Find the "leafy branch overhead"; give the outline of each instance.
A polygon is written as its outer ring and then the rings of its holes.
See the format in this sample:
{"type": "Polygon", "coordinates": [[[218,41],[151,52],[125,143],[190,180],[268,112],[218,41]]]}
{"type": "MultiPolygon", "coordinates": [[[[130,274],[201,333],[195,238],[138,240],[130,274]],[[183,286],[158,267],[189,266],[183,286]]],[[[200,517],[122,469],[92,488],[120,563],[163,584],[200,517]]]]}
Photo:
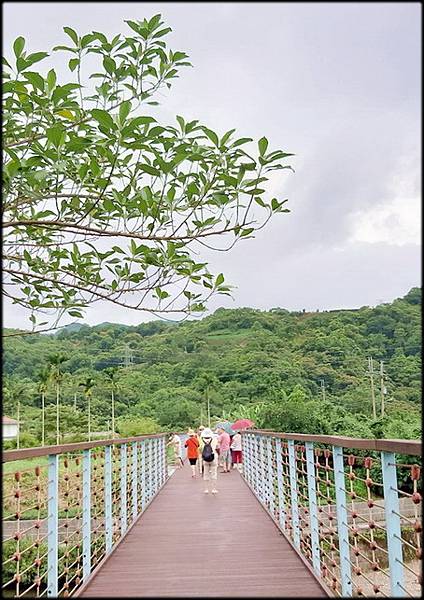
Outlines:
{"type": "Polygon", "coordinates": [[[39,71],[35,65],[51,56],[45,52],[27,53],[23,36],[14,40],[12,65],[4,58],[3,106],[3,230],[4,292],[15,302],[29,309],[34,326],[41,326],[40,313],[81,317],[85,306],[99,300],[108,300],[123,306],[158,313],[192,313],[204,311],[208,299],[213,293],[230,294],[222,273],[214,276],[199,256],[203,247],[229,250],[239,239],[251,237],[277,212],[288,212],[285,201],[267,197],[266,188],[271,170],[292,168],[284,162],[290,154],[281,150],[268,151],[268,141],[264,136],[256,145],[251,138],[237,138],[233,129],[221,136],[198,121],[177,116],[174,124],[161,123],[152,115],[159,90],[170,86],[183,67],[190,66],[186,52],[169,50],[163,38],[172,30],[164,25],[159,14],[148,21],[126,21],[130,33],[109,38],[97,31],[81,36],[70,27],[63,27],[68,42],[52,49],[67,57],[70,81],[60,82],[54,69],[39,71]]]}

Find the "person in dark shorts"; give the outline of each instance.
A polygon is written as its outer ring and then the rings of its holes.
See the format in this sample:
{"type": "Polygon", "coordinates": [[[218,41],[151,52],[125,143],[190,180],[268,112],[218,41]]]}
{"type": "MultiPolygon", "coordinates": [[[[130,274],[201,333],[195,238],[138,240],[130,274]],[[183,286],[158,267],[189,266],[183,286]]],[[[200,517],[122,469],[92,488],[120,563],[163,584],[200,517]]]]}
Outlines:
{"type": "Polygon", "coordinates": [[[189,461],[191,467],[192,473],[192,477],[195,478],[196,474],[196,464],[198,459],[199,449],[199,442],[196,434],[194,430],[189,429],[188,433],[188,437],[185,443],[185,447],[187,448],[187,457],[189,461]]]}

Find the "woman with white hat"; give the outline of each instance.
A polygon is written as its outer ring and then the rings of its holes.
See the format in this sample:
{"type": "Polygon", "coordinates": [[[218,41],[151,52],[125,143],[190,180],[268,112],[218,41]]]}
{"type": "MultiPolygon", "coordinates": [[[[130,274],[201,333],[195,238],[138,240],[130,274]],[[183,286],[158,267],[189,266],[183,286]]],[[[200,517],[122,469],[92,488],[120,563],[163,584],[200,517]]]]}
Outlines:
{"type": "Polygon", "coordinates": [[[209,481],[211,481],[212,490],[211,488],[212,495],[217,493],[216,485],[218,460],[217,447],[218,440],[210,428],[204,428],[201,434],[201,437],[203,442],[202,459],[204,470],[204,477],[205,486],[204,493],[209,494],[209,481]]]}

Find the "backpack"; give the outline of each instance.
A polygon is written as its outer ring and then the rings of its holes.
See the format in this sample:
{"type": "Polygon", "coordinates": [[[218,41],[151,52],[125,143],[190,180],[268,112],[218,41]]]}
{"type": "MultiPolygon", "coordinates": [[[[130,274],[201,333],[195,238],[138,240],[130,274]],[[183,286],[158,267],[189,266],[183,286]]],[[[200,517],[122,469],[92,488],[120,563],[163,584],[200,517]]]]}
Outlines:
{"type": "Polygon", "coordinates": [[[206,462],[212,462],[214,459],[214,453],[212,449],[211,442],[207,443],[205,443],[202,452],[202,459],[206,462]]]}

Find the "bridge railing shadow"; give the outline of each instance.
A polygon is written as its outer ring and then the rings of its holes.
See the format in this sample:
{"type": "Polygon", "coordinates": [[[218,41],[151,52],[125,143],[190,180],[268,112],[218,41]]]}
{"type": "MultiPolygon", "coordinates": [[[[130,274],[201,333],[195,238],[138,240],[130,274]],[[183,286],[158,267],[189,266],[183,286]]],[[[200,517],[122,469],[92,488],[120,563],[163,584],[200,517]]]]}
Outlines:
{"type": "Polygon", "coordinates": [[[65,597],[71,595],[86,582],[94,570],[112,551],[156,495],[168,478],[165,433],[138,437],[15,450],[3,452],[3,587],[4,595],[19,597],[65,597]]]}
{"type": "Polygon", "coordinates": [[[253,492],[294,548],[332,592],[339,596],[421,596],[422,519],[421,514],[421,446],[419,442],[404,440],[367,440],[343,437],[290,434],[262,430],[246,430],[242,435],[244,468],[243,476],[253,492]]]}

